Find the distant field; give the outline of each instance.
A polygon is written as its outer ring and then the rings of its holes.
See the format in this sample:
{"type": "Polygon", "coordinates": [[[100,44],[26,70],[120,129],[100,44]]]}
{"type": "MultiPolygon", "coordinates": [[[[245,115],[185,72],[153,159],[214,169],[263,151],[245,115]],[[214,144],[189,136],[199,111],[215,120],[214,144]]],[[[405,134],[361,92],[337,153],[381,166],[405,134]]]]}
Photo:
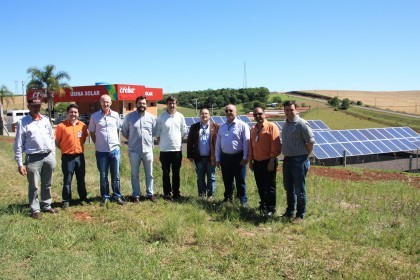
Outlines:
{"type": "Polygon", "coordinates": [[[311,92],[323,95],[332,97],[336,96],[340,99],[348,98],[353,101],[362,101],[364,104],[394,111],[404,112],[412,114],[420,114],[420,90],[408,91],[392,91],[386,92],[360,91],[338,90],[303,90],[307,92],[311,92]]]}

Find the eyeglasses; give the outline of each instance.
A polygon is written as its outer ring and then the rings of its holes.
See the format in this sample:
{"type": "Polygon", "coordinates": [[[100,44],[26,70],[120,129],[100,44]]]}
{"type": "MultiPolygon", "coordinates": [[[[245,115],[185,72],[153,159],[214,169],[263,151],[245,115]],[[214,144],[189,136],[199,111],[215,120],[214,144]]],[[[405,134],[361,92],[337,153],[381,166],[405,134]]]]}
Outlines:
{"type": "Polygon", "coordinates": [[[225,112],[228,113],[232,113],[234,111],[232,110],[226,109],[225,112]]]}

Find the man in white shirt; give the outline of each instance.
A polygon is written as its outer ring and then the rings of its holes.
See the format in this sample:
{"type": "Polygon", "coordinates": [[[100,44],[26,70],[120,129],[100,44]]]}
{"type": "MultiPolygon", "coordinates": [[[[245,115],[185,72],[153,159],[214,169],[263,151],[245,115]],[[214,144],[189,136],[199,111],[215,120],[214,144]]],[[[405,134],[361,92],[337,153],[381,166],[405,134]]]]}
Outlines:
{"type": "Polygon", "coordinates": [[[167,109],[156,119],[156,136],[159,140],[160,158],[163,173],[162,176],[163,183],[164,199],[168,201],[177,200],[181,198],[180,191],[180,171],[182,159],[182,139],[186,133],[186,125],[184,116],[180,113],[176,111],[177,101],[176,97],[172,95],[166,99],[167,109]],[[171,185],[170,176],[171,166],[172,168],[172,183],[171,185]]]}

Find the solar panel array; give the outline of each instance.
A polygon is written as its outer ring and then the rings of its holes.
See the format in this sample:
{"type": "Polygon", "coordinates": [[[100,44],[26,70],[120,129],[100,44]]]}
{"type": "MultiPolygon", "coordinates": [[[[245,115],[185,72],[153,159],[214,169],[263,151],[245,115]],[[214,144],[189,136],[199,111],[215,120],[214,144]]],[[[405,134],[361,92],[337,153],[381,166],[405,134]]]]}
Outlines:
{"type": "Polygon", "coordinates": [[[398,152],[413,151],[419,148],[420,136],[415,131],[408,127],[389,127],[387,128],[355,129],[345,130],[334,130],[314,131],[315,139],[314,151],[313,152],[316,158],[320,159],[337,158],[343,157],[344,149],[347,156],[354,156],[398,152]]]}
{"type": "MultiPolygon", "coordinates": [[[[330,130],[330,129],[323,121],[319,120],[307,120],[307,121],[309,125],[312,129],[313,131],[317,131],[330,130]]],[[[281,132],[282,129],[283,124],[284,126],[285,121],[274,121],[279,128],[281,132]]]]}
{"type": "MultiPolygon", "coordinates": [[[[331,130],[322,120],[307,120],[315,135],[314,156],[318,159],[341,158],[345,150],[347,156],[356,156],[378,154],[400,152],[412,151],[420,149],[420,135],[408,127],[397,127],[379,128],[361,129],[339,130],[331,130]]],[[[226,116],[212,116],[211,121],[220,125],[226,122],[226,116]]],[[[196,117],[185,118],[187,126],[187,134],[191,125],[201,120],[196,117]]],[[[248,116],[242,115],[237,117],[245,122],[252,128],[255,124],[248,116]]],[[[281,131],[285,121],[274,121],[281,131]]]]}

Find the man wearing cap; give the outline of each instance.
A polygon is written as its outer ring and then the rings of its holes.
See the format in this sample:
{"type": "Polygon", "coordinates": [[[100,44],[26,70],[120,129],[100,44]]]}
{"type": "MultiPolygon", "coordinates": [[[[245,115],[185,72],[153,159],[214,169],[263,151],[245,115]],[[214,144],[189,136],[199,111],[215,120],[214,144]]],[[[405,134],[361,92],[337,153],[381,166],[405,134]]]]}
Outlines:
{"type": "Polygon", "coordinates": [[[78,119],[79,115],[79,107],[75,104],[69,104],[67,108],[66,120],[57,125],[55,133],[55,142],[57,147],[61,150],[62,156],[62,164],[61,166],[63,174],[62,209],[65,209],[69,207],[71,199],[71,184],[74,173],[76,174],[77,188],[80,200],[91,205],[91,201],[87,198],[87,194],[85,182],[85,167],[84,144],[88,135],[87,126],[78,119]]]}
{"type": "Polygon", "coordinates": [[[112,102],[110,95],[101,95],[100,102],[101,109],[90,116],[89,130],[92,141],[95,143],[97,165],[100,175],[100,192],[102,199],[100,206],[107,206],[111,198],[109,190],[108,171],[110,169],[111,177],[111,184],[113,192],[113,201],[117,202],[120,206],[125,204],[120,191],[120,148],[119,131],[121,124],[119,114],[111,109],[112,102]]]}
{"type": "Polygon", "coordinates": [[[249,148],[249,167],[251,171],[253,171],[260,198],[260,205],[259,210],[263,215],[272,216],[276,210],[276,178],[278,162],[277,157],[281,154],[280,134],[277,125],[266,120],[264,110],[260,107],[256,107],[253,111],[254,118],[257,123],[252,127],[249,148]]]}
{"type": "Polygon", "coordinates": [[[236,106],[230,104],[225,107],[226,122],[220,126],[217,137],[216,146],[216,166],[221,167],[223,180],[225,188],[223,204],[232,202],[233,191],[234,187],[234,180],[235,180],[237,191],[237,195],[240,201],[241,206],[247,207],[248,198],[246,194],[246,166],[248,162],[248,154],[250,134],[250,130],[248,125],[237,117],[237,111],[236,106]]]}
{"type": "Polygon", "coordinates": [[[58,212],[51,207],[52,201],[52,196],[51,191],[53,171],[56,165],[56,160],[54,138],[54,134],[50,122],[48,118],[40,114],[41,104],[41,99],[35,98],[28,101],[29,114],[20,120],[17,124],[16,136],[14,144],[15,159],[18,165],[18,172],[23,176],[27,176],[28,183],[28,192],[30,211],[30,216],[35,219],[41,219],[41,211],[53,214],[58,212]],[[38,190],[40,190],[41,203],[38,198],[38,190]],[[25,163],[23,160],[23,153],[25,153],[25,163]],[[42,182],[39,187],[39,180],[42,182]]]}

